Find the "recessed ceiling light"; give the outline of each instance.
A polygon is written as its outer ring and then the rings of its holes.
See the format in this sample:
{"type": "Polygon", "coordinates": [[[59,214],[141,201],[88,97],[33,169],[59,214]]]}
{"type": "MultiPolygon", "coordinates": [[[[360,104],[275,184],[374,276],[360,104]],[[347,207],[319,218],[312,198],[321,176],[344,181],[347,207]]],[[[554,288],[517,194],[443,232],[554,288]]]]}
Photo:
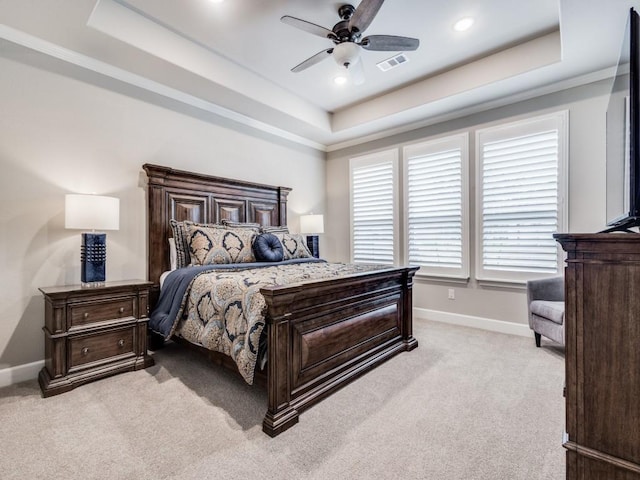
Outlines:
{"type": "Polygon", "coordinates": [[[210,0],[211,3],[221,3],[225,0],[210,0]]]}
{"type": "Polygon", "coordinates": [[[348,80],[346,76],[339,75],[339,76],[334,77],[334,79],[333,80],[336,85],[342,85],[346,84],[347,80],[348,80]]]}
{"type": "Polygon", "coordinates": [[[459,31],[464,31],[468,29],[473,25],[474,21],[475,20],[471,17],[466,17],[457,21],[453,26],[454,30],[459,31]]]}

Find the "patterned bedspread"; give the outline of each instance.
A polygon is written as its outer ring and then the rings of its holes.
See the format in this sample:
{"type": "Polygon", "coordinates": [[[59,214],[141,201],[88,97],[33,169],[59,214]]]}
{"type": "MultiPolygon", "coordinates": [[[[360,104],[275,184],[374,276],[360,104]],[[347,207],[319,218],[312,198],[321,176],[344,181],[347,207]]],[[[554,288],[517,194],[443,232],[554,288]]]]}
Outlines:
{"type": "Polygon", "coordinates": [[[259,290],[264,286],[287,285],[314,279],[326,279],[379,269],[385,267],[372,265],[359,265],[323,262],[279,265],[243,270],[238,272],[222,271],[213,271],[197,275],[192,281],[183,298],[181,307],[174,320],[172,332],[191,342],[225,354],[232,357],[246,382],[252,385],[258,353],[259,340],[265,325],[266,303],[259,290]]]}

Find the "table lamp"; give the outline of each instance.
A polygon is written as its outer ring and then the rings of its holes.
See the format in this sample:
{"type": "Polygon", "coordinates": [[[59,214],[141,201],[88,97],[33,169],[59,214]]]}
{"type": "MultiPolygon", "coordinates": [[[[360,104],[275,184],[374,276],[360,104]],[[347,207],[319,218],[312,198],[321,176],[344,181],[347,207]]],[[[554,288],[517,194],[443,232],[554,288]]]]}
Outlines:
{"type": "Polygon", "coordinates": [[[81,283],[89,286],[99,283],[105,282],[106,250],[106,234],[101,230],[119,230],[119,198],[84,194],[66,194],[65,199],[65,229],[79,229],[92,231],[82,233],[81,254],[81,283]]]}
{"type": "Polygon", "coordinates": [[[309,250],[314,257],[319,258],[319,240],[317,234],[324,233],[324,224],[323,215],[319,214],[300,215],[300,233],[306,234],[307,246],[309,250]]]}

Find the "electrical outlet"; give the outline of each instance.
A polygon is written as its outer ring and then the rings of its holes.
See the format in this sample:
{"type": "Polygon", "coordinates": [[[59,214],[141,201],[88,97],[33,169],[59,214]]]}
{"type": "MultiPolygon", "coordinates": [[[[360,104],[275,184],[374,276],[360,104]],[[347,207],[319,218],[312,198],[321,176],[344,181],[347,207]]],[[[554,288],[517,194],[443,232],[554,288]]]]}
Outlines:
{"type": "Polygon", "coordinates": [[[454,289],[448,289],[448,299],[453,300],[455,299],[455,293],[454,289]]]}

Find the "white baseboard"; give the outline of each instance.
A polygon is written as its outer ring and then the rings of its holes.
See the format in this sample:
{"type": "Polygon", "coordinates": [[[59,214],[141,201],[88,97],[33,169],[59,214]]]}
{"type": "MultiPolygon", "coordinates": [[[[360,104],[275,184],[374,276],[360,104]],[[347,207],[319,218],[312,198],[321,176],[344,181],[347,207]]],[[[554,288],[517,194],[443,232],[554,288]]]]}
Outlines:
{"type": "Polygon", "coordinates": [[[445,323],[475,328],[502,333],[528,337],[533,337],[533,334],[528,325],[486,318],[453,313],[421,308],[414,308],[413,311],[414,318],[419,319],[425,319],[445,323]]]}
{"type": "Polygon", "coordinates": [[[17,383],[37,378],[39,372],[44,365],[44,360],[40,360],[32,363],[6,368],[0,370],[0,388],[8,386],[17,383]]]}

